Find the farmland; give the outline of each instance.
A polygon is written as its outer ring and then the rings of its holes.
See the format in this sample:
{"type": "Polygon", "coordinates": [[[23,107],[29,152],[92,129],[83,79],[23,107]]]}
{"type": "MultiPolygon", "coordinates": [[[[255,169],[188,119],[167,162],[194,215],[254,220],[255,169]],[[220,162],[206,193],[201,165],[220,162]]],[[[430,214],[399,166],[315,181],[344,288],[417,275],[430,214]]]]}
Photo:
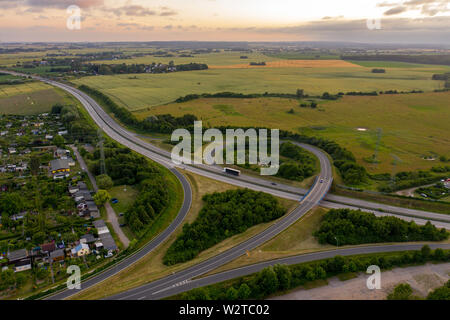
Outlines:
{"type": "Polygon", "coordinates": [[[358,162],[374,173],[385,172],[392,172],[394,156],[398,157],[395,170],[425,169],[439,164],[439,160],[424,160],[426,156],[433,159],[441,155],[450,156],[448,129],[450,114],[448,107],[450,92],[430,93],[370,96],[346,96],[337,101],[319,101],[318,109],[302,108],[297,100],[276,98],[237,99],[227,98],[202,99],[181,103],[175,103],[151,108],[150,111],[143,111],[134,113],[141,119],[153,114],[170,114],[178,116],[190,113],[203,120],[205,126],[219,126],[223,125],[271,127],[312,135],[325,137],[336,141],[353,152],[357,158],[358,162]],[[378,137],[378,128],[382,129],[378,153],[379,164],[372,164],[364,160],[375,153],[378,137]],[[295,110],[293,114],[287,112],[291,109],[295,110]]]}
{"type": "Polygon", "coordinates": [[[196,93],[211,93],[227,91],[243,93],[295,93],[298,88],[304,89],[306,94],[317,95],[327,91],[331,93],[354,91],[380,91],[393,90],[406,91],[417,90],[430,91],[443,87],[443,81],[430,80],[433,74],[446,72],[447,67],[431,66],[420,68],[388,68],[386,74],[375,74],[371,72],[371,68],[359,67],[350,64],[351,67],[308,68],[292,67],[269,68],[265,67],[260,67],[233,69],[212,69],[200,71],[180,72],[164,74],[148,74],[103,76],[85,77],[73,81],[78,85],[84,84],[97,89],[108,95],[119,104],[133,111],[169,103],[181,96],[196,93]]]}
{"type": "Polygon", "coordinates": [[[66,94],[50,86],[40,82],[26,82],[28,83],[13,85],[0,85],[0,113],[7,114],[16,114],[24,115],[35,114],[45,112],[49,112],[53,104],[58,103],[62,103],[69,99],[70,99],[66,94]]]}

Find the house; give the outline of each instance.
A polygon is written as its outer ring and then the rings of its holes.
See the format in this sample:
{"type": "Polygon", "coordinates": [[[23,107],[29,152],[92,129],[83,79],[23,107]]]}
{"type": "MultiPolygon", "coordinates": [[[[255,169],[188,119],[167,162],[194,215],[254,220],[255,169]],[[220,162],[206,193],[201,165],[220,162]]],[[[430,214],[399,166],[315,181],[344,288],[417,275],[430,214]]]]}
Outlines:
{"type": "Polygon", "coordinates": [[[80,243],[84,243],[88,244],[93,243],[96,241],[96,237],[95,239],[94,235],[90,234],[87,234],[83,235],[80,239],[80,243]]]}
{"type": "Polygon", "coordinates": [[[78,192],[79,190],[78,186],[69,186],[68,189],[69,193],[72,195],[78,192]]]}
{"type": "Polygon", "coordinates": [[[16,266],[15,267],[15,272],[18,272],[27,270],[31,269],[31,260],[29,256],[28,251],[25,249],[21,249],[15,251],[9,252],[7,256],[8,260],[8,264],[16,266]]]}
{"type": "Polygon", "coordinates": [[[103,249],[107,250],[108,251],[115,251],[119,248],[116,245],[114,240],[109,232],[107,233],[99,234],[100,240],[100,241],[103,245],[103,249]]]}
{"type": "Polygon", "coordinates": [[[78,202],[85,201],[93,201],[93,199],[89,191],[85,190],[80,190],[74,194],[74,198],[75,202],[80,203],[78,202]]]}
{"type": "Polygon", "coordinates": [[[44,137],[46,138],[44,139],[51,140],[53,139],[53,135],[48,134],[44,137]]]}
{"type": "Polygon", "coordinates": [[[69,150],[63,149],[58,148],[55,152],[54,155],[54,156],[59,158],[64,157],[66,157],[70,155],[70,151],[69,150]]]}
{"type": "Polygon", "coordinates": [[[87,190],[87,186],[85,182],[81,181],[80,180],[77,184],[77,185],[80,191],[81,190],[87,190]]]}
{"type": "Polygon", "coordinates": [[[70,172],[70,167],[67,160],[61,159],[55,159],[50,162],[50,169],[51,173],[55,175],[55,174],[62,173],[66,173],[66,175],[67,177],[70,172]]]}
{"type": "Polygon", "coordinates": [[[72,158],[71,157],[67,157],[68,165],[71,167],[75,166],[76,164],[75,160],[72,158]]]}
{"type": "Polygon", "coordinates": [[[67,135],[68,133],[68,131],[66,130],[60,130],[62,131],[58,131],[58,135],[62,136],[63,135],[67,135]]]}
{"type": "Polygon", "coordinates": [[[92,218],[98,218],[100,217],[99,210],[97,206],[94,201],[89,201],[91,200],[87,201],[86,202],[87,209],[92,218]]]}
{"type": "Polygon", "coordinates": [[[32,269],[31,260],[32,259],[27,259],[16,263],[15,266],[14,272],[19,272],[28,270],[32,269]]]}
{"type": "Polygon", "coordinates": [[[90,250],[88,245],[85,243],[81,243],[71,250],[72,255],[75,256],[79,257],[90,254],[90,250]]]}
{"type": "Polygon", "coordinates": [[[10,218],[11,220],[16,221],[24,219],[24,218],[27,213],[26,211],[24,212],[23,212],[11,215],[10,218]]]}
{"type": "Polygon", "coordinates": [[[18,151],[14,148],[8,148],[9,155],[10,154],[14,154],[18,151]]]}
{"type": "Polygon", "coordinates": [[[41,251],[44,253],[48,254],[56,250],[56,246],[54,241],[51,241],[53,242],[42,244],[41,247],[41,251]]]}
{"type": "Polygon", "coordinates": [[[50,257],[51,261],[55,262],[56,261],[62,261],[66,258],[65,257],[64,249],[58,249],[54,251],[53,250],[50,254],[50,257]]]}

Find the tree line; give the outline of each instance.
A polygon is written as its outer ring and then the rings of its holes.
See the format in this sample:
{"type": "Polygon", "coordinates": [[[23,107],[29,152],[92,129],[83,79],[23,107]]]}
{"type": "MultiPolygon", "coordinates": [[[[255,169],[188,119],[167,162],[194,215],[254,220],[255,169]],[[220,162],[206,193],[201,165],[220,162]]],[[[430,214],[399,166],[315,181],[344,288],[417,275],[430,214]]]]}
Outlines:
{"type": "Polygon", "coordinates": [[[441,262],[446,262],[450,261],[450,250],[444,250],[439,248],[435,250],[431,250],[428,246],[424,246],[421,250],[383,254],[371,254],[369,255],[344,257],[338,255],[332,258],[311,262],[294,265],[276,265],[267,267],[259,272],[246,276],[201,288],[194,289],[176,296],[176,298],[187,300],[236,300],[263,299],[274,294],[291,290],[308,283],[312,281],[330,278],[339,274],[353,272],[365,272],[370,265],[378,265],[382,270],[414,264],[423,264],[430,261],[441,262]]]}
{"type": "Polygon", "coordinates": [[[274,220],[284,215],[286,211],[279,203],[276,198],[268,194],[247,189],[239,189],[235,190],[230,190],[220,193],[216,192],[212,194],[208,194],[203,197],[204,205],[195,221],[191,224],[187,223],[183,226],[183,230],[176,240],[167,251],[163,259],[164,265],[172,265],[194,259],[199,253],[232,236],[243,232],[252,226],[274,220]]]}
{"type": "Polygon", "coordinates": [[[105,165],[107,174],[101,174],[100,162],[101,160],[100,150],[96,149],[92,155],[83,151],[83,156],[87,159],[89,168],[92,173],[97,176],[102,185],[106,184],[110,187],[110,178],[114,185],[138,185],[139,194],[133,204],[129,207],[125,213],[125,222],[128,224],[132,231],[138,234],[149,226],[163,211],[169,202],[169,196],[166,179],[158,166],[142,156],[133,152],[129,149],[124,147],[120,147],[116,142],[108,140],[104,145],[105,165]]]}
{"type": "Polygon", "coordinates": [[[344,60],[367,61],[394,61],[411,63],[426,64],[446,65],[450,65],[450,55],[434,55],[430,54],[428,55],[424,54],[414,55],[405,55],[383,54],[368,54],[364,55],[343,55],[340,57],[344,60]]]}
{"type": "Polygon", "coordinates": [[[279,170],[277,176],[290,180],[302,181],[306,178],[311,177],[316,171],[316,158],[311,154],[302,148],[290,142],[287,142],[280,145],[280,155],[295,161],[283,161],[280,165],[279,170]]]}
{"type": "Polygon", "coordinates": [[[449,234],[445,229],[438,229],[428,221],[425,226],[419,226],[413,221],[408,222],[396,217],[388,216],[377,217],[372,213],[347,209],[331,209],[323,218],[319,230],[314,233],[314,236],[318,238],[319,243],[324,244],[326,243],[334,245],[351,245],[367,243],[394,242],[421,241],[441,241],[447,239],[449,234]]]}

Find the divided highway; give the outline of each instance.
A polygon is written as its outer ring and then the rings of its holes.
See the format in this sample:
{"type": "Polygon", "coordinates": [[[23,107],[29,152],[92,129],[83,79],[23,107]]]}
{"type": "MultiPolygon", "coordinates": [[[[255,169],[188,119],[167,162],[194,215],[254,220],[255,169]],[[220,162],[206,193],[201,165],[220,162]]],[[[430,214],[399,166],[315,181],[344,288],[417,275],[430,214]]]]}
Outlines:
{"type": "MultiPolygon", "coordinates": [[[[197,279],[181,282],[170,286],[164,282],[167,278],[118,294],[108,298],[110,300],[152,300],[165,298],[194,289],[252,274],[258,272],[266,267],[278,264],[292,265],[320,260],[334,257],[337,255],[346,256],[366,254],[418,250],[422,248],[423,244],[403,244],[399,245],[379,245],[340,249],[331,250],[293,256],[259,263],[238,268],[222,272],[197,279]]],[[[450,249],[450,244],[429,244],[431,249],[441,248],[444,249],[450,249]]]]}
{"type": "MultiPolygon", "coordinates": [[[[111,138],[137,152],[163,165],[173,172],[181,182],[184,192],[184,201],[181,209],[176,218],[169,227],[139,251],[131,256],[126,258],[115,266],[81,283],[84,289],[99,283],[135,263],[162,243],[181,223],[189,210],[191,202],[191,190],[188,182],[174,167],[178,167],[191,172],[224,182],[290,199],[301,200],[299,206],[291,213],[281,218],[261,233],[222,253],[197,265],[181,271],[177,273],[114,297],[121,299],[154,299],[173,294],[181,284],[192,283],[191,279],[202,275],[244,254],[277,235],[296,221],[311,209],[318,204],[327,207],[343,207],[369,209],[377,214],[394,214],[402,218],[416,221],[418,223],[424,223],[428,220],[432,220],[436,225],[450,229],[450,217],[424,211],[401,208],[349,198],[329,195],[327,193],[332,183],[332,171],[330,162],[326,154],[319,149],[308,145],[299,145],[315,154],[320,160],[321,171],[313,186],[309,191],[281,184],[273,185],[270,181],[249,176],[231,177],[223,173],[220,167],[203,165],[191,166],[184,165],[176,166],[171,161],[170,153],[143,141],[133,133],[123,128],[116,122],[91,98],[79,90],[64,84],[39,77],[34,78],[65,90],[79,100],[96,123],[111,138]],[[383,209],[378,211],[372,209],[383,209]]],[[[65,299],[78,292],[66,290],[50,297],[50,299],[65,299]]],[[[14,72],[4,71],[14,74],[14,72]]]]}

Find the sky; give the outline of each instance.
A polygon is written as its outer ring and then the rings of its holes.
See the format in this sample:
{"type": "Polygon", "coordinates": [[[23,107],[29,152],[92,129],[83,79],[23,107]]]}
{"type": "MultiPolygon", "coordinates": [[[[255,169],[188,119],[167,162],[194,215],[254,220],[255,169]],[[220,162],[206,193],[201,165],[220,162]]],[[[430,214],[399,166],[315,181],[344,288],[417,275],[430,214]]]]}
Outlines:
{"type": "Polygon", "coordinates": [[[106,41],[162,41],[166,40],[203,41],[345,41],[371,43],[414,43],[450,45],[450,0],[313,0],[99,0],[0,0],[0,42],[66,42],[89,41],[93,42],[106,41]],[[79,11],[67,8],[77,6],[79,11]]]}

